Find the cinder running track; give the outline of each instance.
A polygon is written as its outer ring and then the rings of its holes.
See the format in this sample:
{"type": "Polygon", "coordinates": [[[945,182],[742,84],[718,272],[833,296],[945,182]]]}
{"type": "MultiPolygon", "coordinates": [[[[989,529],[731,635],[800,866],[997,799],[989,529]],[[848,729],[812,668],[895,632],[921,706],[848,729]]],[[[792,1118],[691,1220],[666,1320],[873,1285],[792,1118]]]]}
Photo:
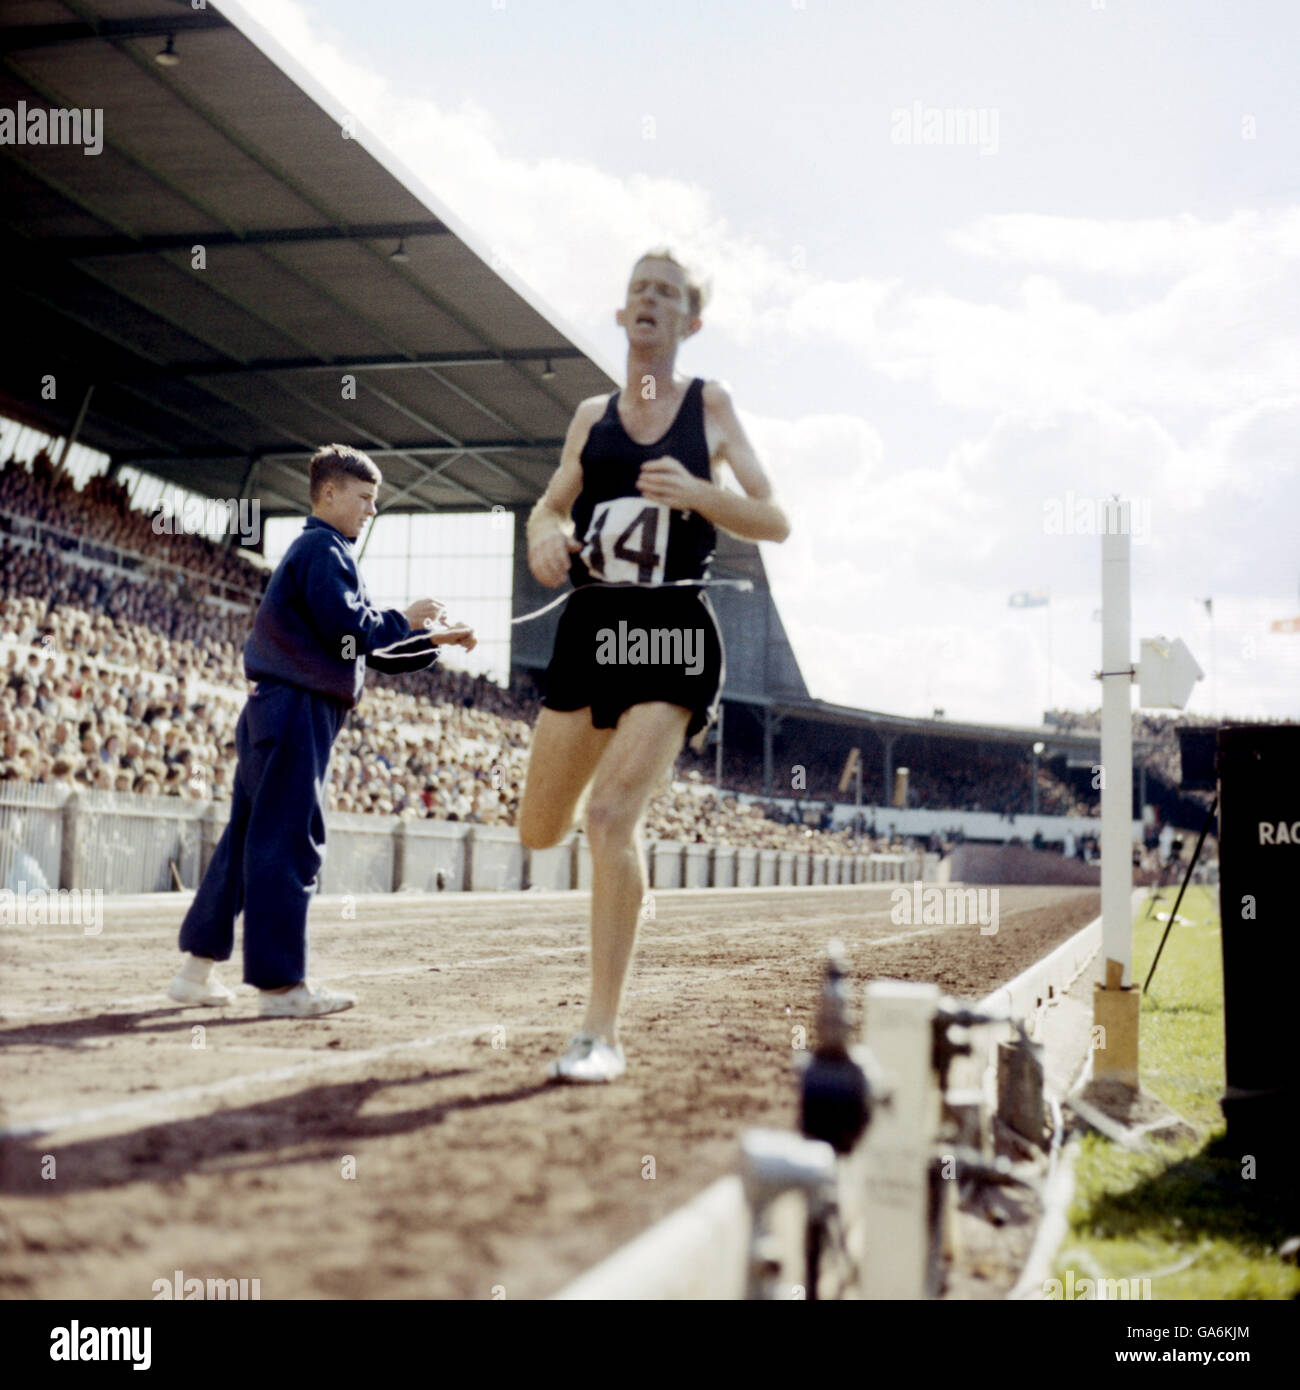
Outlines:
{"type": "MultiPolygon", "coordinates": [[[[250,989],[227,1011],[177,1007],[164,994],[177,963],[176,934],[188,894],[106,901],[103,933],[87,937],[76,927],[0,926],[0,1294],[6,1297],[152,1299],[155,1279],[259,1279],[261,1298],[521,1298],[546,1296],[734,1167],[737,1135],[750,1125],[792,1125],[797,1107],[791,1065],[795,1027],[811,1032],[825,942],[841,937],[855,978],[933,979],[949,992],[977,998],[1020,971],[1100,911],[1096,889],[1002,888],[998,931],[892,923],[888,886],[662,892],[641,934],[621,1024],[629,1074],[611,1088],[548,1087],[544,1068],[580,1023],[587,982],[585,893],[318,898],[312,910],[312,978],[339,983],[361,996],[356,1010],[314,1021],[258,1020],[250,989]]],[[[238,984],[238,957],[223,978],[238,984]]]]}

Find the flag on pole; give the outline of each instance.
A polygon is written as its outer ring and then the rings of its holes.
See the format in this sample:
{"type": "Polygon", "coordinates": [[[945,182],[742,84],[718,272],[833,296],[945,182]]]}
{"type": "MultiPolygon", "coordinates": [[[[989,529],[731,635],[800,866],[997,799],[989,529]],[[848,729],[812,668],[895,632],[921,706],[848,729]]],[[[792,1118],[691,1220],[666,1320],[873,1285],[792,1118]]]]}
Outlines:
{"type": "Polygon", "coordinates": [[[1287,619],[1274,620],[1271,624],[1270,631],[1274,633],[1285,634],[1300,634],[1300,616],[1287,619]]]}
{"type": "Polygon", "coordinates": [[[1009,599],[1009,606],[1013,608],[1028,608],[1048,605],[1050,600],[1048,590],[1027,591],[1023,590],[1012,594],[1009,599]]]}

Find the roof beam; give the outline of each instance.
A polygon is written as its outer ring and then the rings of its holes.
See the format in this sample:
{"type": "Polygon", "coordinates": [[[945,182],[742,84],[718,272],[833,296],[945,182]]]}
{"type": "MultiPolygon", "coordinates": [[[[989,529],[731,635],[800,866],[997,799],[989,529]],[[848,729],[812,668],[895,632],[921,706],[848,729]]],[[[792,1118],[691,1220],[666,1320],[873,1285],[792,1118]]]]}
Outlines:
{"type": "MultiPolygon", "coordinates": [[[[203,118],[235,147],[304,200],[327,223],[326,227],[305,229],[306,234],[355,241],[358,246],[377,257],[383,256],[374,246],[374,238],[356,238],[352,229],[338,219],[333,209],[311,194],[285,169],[269,159],[262,149],[242,138],[191,92],[165,75],[137,51],[127,48],[124,52],[154,81],[165,88],[177,99],[203,118]]],[[[565,408],[544,382],[536,381],[525,372],[519,362],[508,359],[480,324],[473,323],[424,283],[382,257],[419,296],[437,307],[484,345],[482,356],[495,357],[506,363],[510,371],[554,404],[565,408]]],[[[261,252],[284,272],[289,274],[368,326],[375,335],[388,343],[397,355],[402,346],[381,325],[342,300],[323,282],[286,263],[274,254],[275,242],[263,242],[261,252]]],[[[128,151],[119,144],[113,148],[170,192],[216,222],[224,221],[215,208],[207,206],[189,190],[183,189],[157,169],[150,167],[135,151],[128,151]]],[[[521,435],[518,443],[528,447],[537,444],[514,421],[491,409],[473,394],[448,381],[433,369],[424,366],[424,371],[496,424],[521,435]]],[[[134,251],[141,241],[121,228],[117,236],[91,240],[98,245],[117,245],[134,251]]],[[[251,316],[262,317],[252,305],[240,302],[231,292],[208,286],[251,316]]],[[[225,234],[233,245],[243,244],[245,236],[227,223],[225,233],[216,232],[208,241],[225,234]]],[[[439,220],[430,216],[417,225],[426,231],[444,226],[439,220]]],[[[470,495],[481,497],[479,493],[448,477],[447,482],[470,495]]],[[[157,249],[154,253],[165,255],[181,248],[173,247],[157,249]]],[[[166,315],[154,306],[149,306],[155,314],[165,319],[166,315]]],[[[291,395],[295,394],[281,381],[279,387],[291,395]]],[[[182,238],[180,247],[194,244],[182,238]]],[[[512,477],[515,486],[522,485],[522,480],[512,477]]],[[[221,396],[209,386],[204,388],[216,395],[221,396]]],[[[283,332],[283,326],[267,324],[283,332]]],[[[386,441],[380,441],[384,448],[390,447],[386,441]]],[[[190,329],[191,336],[200,336],[190,329]]]]}
{"type": "MultiPolygon", "coordinates": [[[[404,416],[414,424],[431,434],[439,436],[447,443],[464,444],[446,430],[370,384],[362,382],[363,388],[392,410],[404,416]]],[[[488,470],[521,490],[527,491],[527,484],[522,478],[485,456],[479,456],[472,445],[463,445],[466,452],[488,470]]]]}
{"type": "Polygon", "coordinates": [[[376,354],[323,363],[318,356],[292,358],[252,359],[247,362],[226,360],[207,362],[188,362],[160,368],[145,375],[177,379],[244,373],[272,374],[282,372],[333,374],[343,372],[416,370],[490,366],[499,367],[517,361],[534,361],[586,359],[581,349],[566,345],[558,348],[503,349],[491,354],[478,351],[445,352],[432,356],[399,356],[391,354],[376,354]]]}
{"type": "MultiPolygon", "coordinates": [[[[181,411],[146,394],[139,386],[128,381],[96,382],[97,387],[110,387],[141,401],[152,412],[171,416],[182,422],[187,429],[218,439],[225,437],[219,432],[204,425],[200,414],[181,411]]],[[[67,305],[59,303],[24,285],[19,291],[41,305],[48,314],[61,316],[116,344],[125,351],[144,357],[144,350],[120,338],[108,327],[86,320],[67,305]]],[[[115,416],[101,416],[115,428],[123,428],[160,446],[167,446],[167,439],[115,416]]],[[[235,402],[230,402],[210,391],[211,395],[247,415],[260,426],[275,426],[276,422],[267,420],[235,402]]],[[[304,439],[288,428],[280,427],[283,434],[306,444],[304,439]]],[[[123,462],[133,462],[128,456],[123,462]]]]}
{"type": "MultiPolygon", "coordinates": [[[[333,208],[317,197],[285,167],[272,160],[261,146],[256,146],[233,130],[191,90],[169,78],[156,65],[143,62],[137,53],[126,51],[151,78],[169,91],[175,98],[204,119],[246,157],[274,177],[326,221],[340,222],[333,208]]],[[[474,322],[433,289],[384,255],[388,268],[424,299],[435,306],[473,338],[483,343],[488,354],[502,356],[500,349],[482,324],[474,322]]],[[[324,284],[266,252],[269,258],[282,270],[330,298],[341,308],[366,324],[377,337],[399,347],[393,337],[351,305],[345,305],[329,292],[324,284]]],[[[514,359],[503,357],[512,373],[524,384],[544,397],[564,415],[570,414],[568,405],[543,381],[533,380],[514,359]]],[[[200,203],[190,194],[176,186],[170,190],[197,208],[200,203]]],[[[376,258],[383,256],[369,241],[358,244],[376,258]]],[[[150,171],[160,183],[166,183],[156,171],[150,171]]],[[[481,402],[466,398],[487,413],[481,402]]]]}
{"type": "MultiPolygon", "coordinates": [[[[427,445],[415,444],[392,447],[367,448],[363,451],[373,458],[442,455],[462,453],[471,451],[475,454],[518,451],[522,447],[518,441],[495,441],[470,445],[427,445]]],[[[276,450],[266,452],[263,457],[277,461],[285,461],[310,456],[310,452],[276,450]]],[[[563,448],[563,438],[537,440],[532,447],[552,449],[563,448]]]]}
{"type": "Polygon", "coordinates": [[[450,235],[450,229],[439,220],[431,218],[413,222],[394,222],[343,227],[335,226],[296,227],[217,231],[210,229],[202,231],[152,234],[134,237],[124,235],[49,239],[43,243],[49,252],[69,260],[132,255],[147,255],[170,250],[189,251],[195,244],[207,247],[374,240],[404,240],[423,236],[450,235]]]}
{"type": "MultiPolygon", "coordinates": [[[[197,222],[211,220],[212,231],[141,237],[80,190],[30,170],[46,186],[107,224],[107,236],[50,240],[41,245],[48,271],[85,279],[193,339],[198,352],[221,351],[192,321],[179,322],[168,306],[106,280],[107,266],[97,272],[95,258],[146,254],[170,261],[195,243],[247,247],[370,328],[388,350],[353,370],[417,370],[429,375],[487,419],[495,437],[481,444],[460,439],[366,382],[365,387],[406,418],[426,442],[409,447],[362,429],[360,443],[372,439],[376,458],[402,458],[423,477],[422,483],[489,507],[491,499],[446,471],[467,453],[503,481],[526,492],[541,450],[551,463],[564,438],[535,439],[473,393],[437,374],[466,364],[502,366],[534,390],[567,410],[551,388],[523,367],[549,358],[585,360],[585,353],[565,342],[552,348],[508,349],[498,346],[474,309],[459,311],[433,287],[387,259],[383,241],[450,233],[432,213],[414,221],[351,225],[337,216],[336,199],[307,190],[260,145],[248,140],[151,61],[148,45],[132,41],[197,29],[230,29],[227,20],[208,11],[193,11],[182,1],[154,0],[166,13],[135,20],[101,21],[75,0],[68,7],[84,17],[78,23],[0,30],[0,52],[17,53],[42,43],[95,39],[115,45],[140,70],[308,204],[307,216],[320,215],[323,226],[238,230],[206,196],[180,184],[138,151],[113,142],[114,150],[149,179],[190,205],[197,222]],[[472,352],[419,356],[401,353],[401,343],[385,325],[341,298],[330,285],[276,254],[295,242],[354,244],[400,277],[412,291],[444,312],[483,345],[472,352]],[[518,453],[522,476],[484,456],[518,453]]],[[[339,373],[341,366],[315,358],[279,358],[272,364],[188,361],[179,368],[159,362],[147,349],[121,343],[137,360],[123,362],[98,384],[117,387],[167,419],[173,416],[214,443],[199,451],[144,433],[135,447],[114,453],[119,464],[181,472],[205,458],[244,462],[253,454],[282,469],[300,468],[317,447],[293,422],[285,424],[260,401],[232,400],[219,384],[222,375],[234,382],[273,372],[276,390],[348,430],[344,438],[356,438],[356,422],[296,389],[279,374],[300,371],[339,373]],[[269,447],[230,446],[226,430],[203,425],[202,412],[150,399],[148,382],[162,378],[178,382],[259,426],[254,435],[272,435],[269,447]]],[[[211,292],[283,335],[286,328],[225,285],[207,286],[211,292]]],[[[56,301],[55,310],[112,341],[113,331],[77,314],[74,305],[56,301]]],[[[53,100],[47,84],[23,74],[34,90],[53,100]]]]}
{"type": "Polygon", "coordinates": [[[418,479],[398,491],[378,508],[378,515],[384,515],[394,510],[397,504],[414,495],[419,489],[439,477],[461,455],[452,455],[432,469],[422,473],[418,479]]]}
{"type": "MultiPolygon", "coordinates": [[[[381,450],[394,452],[394,456],[410,464],[425,475],[432,473],[426,464],[404,451],[395,448],[391,441],[385,440],[368,427],[363,426],[282,382],[278,388],[308,408],[315,411],[333,422],[345,431],[358,432],[377,442],[381,450]]],[[[476,489],[446,474],[443,480],[465,495],[474,498],[490,510],[493,502],[476,489]]]]}
{"type": "MultiPolygon", "coordinates": [[[[169,455],[153,450],[119,454],[122,463],[144,468],[154,465],[164,466],[187,461],[208,463],[244,462],[250,455],[272,463],[290,463],[302,460],[309,460],[319,446],[288,450],[278,443],[241,452],[224,449],[207,451],[201,450],[187,450],[184,454],[169,455]]],[[[426,456],[445,456],[465,453],[469,447],[476,453],[520,451],[521,446],[517,440],[478,442],[471,446],[415,443],[392,447],[364,448],[364,452],[374,458],[402,458],[411,455],[426,456]]],[[[563,438],[538,440],[535,447],[550,449],[562,448],[563,438]]],[[[356,430],[355,422],[349,422],[349,429],[356,430]]]]}
{"type": "Polygon", "coordinates": [[[165,37],[194,31],[231,28],[230,22],[214,10],[178,10],[173,13],[120,20],[102,19],[86,21],[31,25],[9,25],[0,31],[0,52],[13,53],[61,44],[91,40],[125,41],[153,37],[165,37]]]}

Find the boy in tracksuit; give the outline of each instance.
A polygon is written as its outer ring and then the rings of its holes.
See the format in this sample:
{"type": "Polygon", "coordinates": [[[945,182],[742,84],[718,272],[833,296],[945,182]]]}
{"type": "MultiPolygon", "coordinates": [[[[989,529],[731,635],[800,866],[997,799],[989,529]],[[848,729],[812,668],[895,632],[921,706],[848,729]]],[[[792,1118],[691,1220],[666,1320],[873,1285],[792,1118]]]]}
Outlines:
{"type": "Polygon", "coordinates": [[[245,675],[257,684],[239,718],[236,734],[237,764],[230,819],[180,931],[179,945],[186,958],[168,994],[186,1004],[227,1004],[235,995],[212,974],[214,963],[232,955],[235,916],[244,911],[244,980],[259,989],[262,1016],[312,1017],[352,1007],[354,996],[314,987],[307,980],[307,913],[323,860],[329,764],[332,747],[348,712],[361,695],[367,663],[383,672],[400,673],[430,667],[443,644],[476,645],[473,631],[464,625],[430,631],[444,610],[434,599],[421,599],[405,611],[376,609],[369,601],[353,555],[353,543],[373,515],[381,474],[372,459],[343,445],[322,448],[310,461],[312,515],[273,573],[244,650],[245,675]]]}

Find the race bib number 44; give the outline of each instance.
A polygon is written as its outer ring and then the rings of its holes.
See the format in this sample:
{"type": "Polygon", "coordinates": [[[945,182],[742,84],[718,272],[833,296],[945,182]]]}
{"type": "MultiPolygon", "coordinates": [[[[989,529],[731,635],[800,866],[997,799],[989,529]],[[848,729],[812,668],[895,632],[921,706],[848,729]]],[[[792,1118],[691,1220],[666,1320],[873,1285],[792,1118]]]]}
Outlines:
{"type": "Polygon", "coordinates": [[[607,582],[658,585],[663,583],[668,541],[670,510],[666,504],[635,497],[620,497],[596,505],[580,555],[593,577],[607,582]]]}

